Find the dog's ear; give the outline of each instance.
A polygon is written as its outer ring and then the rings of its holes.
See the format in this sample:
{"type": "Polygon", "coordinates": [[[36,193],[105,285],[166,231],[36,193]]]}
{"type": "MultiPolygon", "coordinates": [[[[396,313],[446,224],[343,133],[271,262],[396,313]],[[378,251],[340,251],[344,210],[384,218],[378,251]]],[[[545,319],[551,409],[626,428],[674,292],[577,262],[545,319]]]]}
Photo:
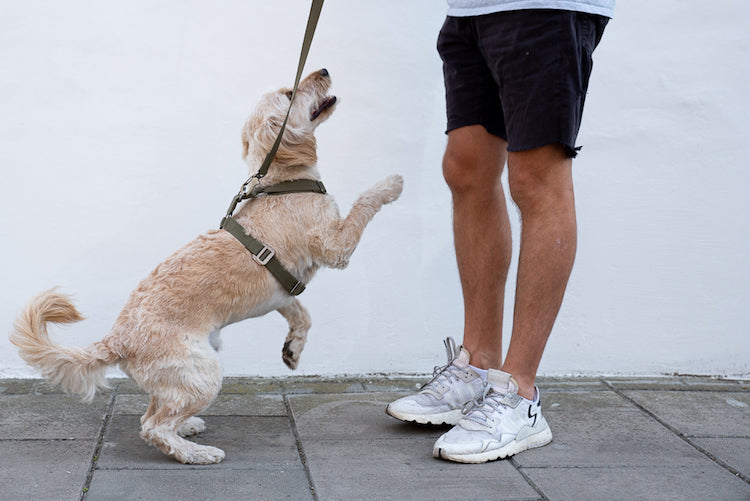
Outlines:
{"type": "Polygon", "coordinates": [[[242,150],[242,158],[245,159],[247,158],[249,151],[249,145],[248,128],[247,123],[243,127],[241,132],[242,150]]]}

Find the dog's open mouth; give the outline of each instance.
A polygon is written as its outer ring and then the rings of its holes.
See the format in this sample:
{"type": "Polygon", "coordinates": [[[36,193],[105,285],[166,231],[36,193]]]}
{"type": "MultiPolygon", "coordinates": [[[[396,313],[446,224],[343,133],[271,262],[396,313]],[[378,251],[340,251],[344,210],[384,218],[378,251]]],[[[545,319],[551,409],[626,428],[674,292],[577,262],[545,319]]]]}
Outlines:
{"type": "Polygon", "coordinates": [[[313,121],[319,116],[327,109],[331,107],[335,104],[337,99],[336,96],[326,96],[319,104],[317,108],[312,112],[310,120],[313,121]]]}

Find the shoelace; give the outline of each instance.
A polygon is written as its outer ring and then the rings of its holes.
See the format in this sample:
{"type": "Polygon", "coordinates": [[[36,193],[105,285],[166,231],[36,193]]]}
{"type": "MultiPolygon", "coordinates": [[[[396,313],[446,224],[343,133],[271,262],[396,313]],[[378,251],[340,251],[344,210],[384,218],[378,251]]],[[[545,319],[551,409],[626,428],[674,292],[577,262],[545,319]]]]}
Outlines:
{"type": "Polygon", "coordinates": [[[492,417],[495,412],[503,413],[507,407],[503,401],[504,394],[493,391],[485,380],[482,394],[476,398],[467,402],[462,408],[462,412],[464,419],[468,419],[476,422],[484,426],[489,426],[488,422],[493,419],[492,417]]]}
{"type": "Polygon", "coordinates": [[[422,386],[421,390],[430,389],[435,391],[439,388],[443,388],[450,385],[453,380],[459,381],[459,377],[455,374],[458,372],[463,372],[463,370],[457,367],[450,361],[449,363],[443,366],[436,366],[433,371],[433,378],[428,382],[422,386]]]}
{"type": "Polygon", "coordinates": [[[450,384],[452,380],[460,380],[455,372],[462,372],[462,369],[456,367],[453,363],[459,354],[456,348],[455,342],[451,336],[444,340],[444,344],[446,349],[447,363],[442,366],[435,366],[433,370],[433,378],[422,386],[421,390],[427,389],[437,391],[438,387],[443,388],[450,384]]]}

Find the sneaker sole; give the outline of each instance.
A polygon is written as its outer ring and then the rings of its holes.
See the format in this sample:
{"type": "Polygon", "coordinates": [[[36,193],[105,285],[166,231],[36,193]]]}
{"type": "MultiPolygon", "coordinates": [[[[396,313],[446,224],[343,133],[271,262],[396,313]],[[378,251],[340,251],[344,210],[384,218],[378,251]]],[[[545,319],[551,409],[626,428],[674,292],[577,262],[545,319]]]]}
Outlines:
{"type": "Polygon", "coordinates": [[[457,455],[451,454],[441,448],[435,448],[433,451],[433,457],[463,463],[469,463],[476,464],[506,458],[529,449],[541,447],[548,444],[552,441],[552,433],[548,426],[546,429],[528,437],[520,441],[515,440],[500,448],[480,453],[457,455]]]}
{"type": "Polygon", "coordinates": [[[395,411],[389,405],[386,409],[387,414],[399,420],[406,422],[410,422],[420,424],[443,425],[456,425],[462,417],[462,413],[460,409],[457,409],[440,413],[430,414],[412,414],[395,411]]]}

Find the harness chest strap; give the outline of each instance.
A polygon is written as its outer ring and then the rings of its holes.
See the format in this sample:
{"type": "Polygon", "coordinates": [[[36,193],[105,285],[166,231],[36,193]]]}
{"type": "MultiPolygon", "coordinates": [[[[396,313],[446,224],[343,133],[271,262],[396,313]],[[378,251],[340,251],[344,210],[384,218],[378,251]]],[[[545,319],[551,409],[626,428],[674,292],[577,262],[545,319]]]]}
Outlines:
{"type": "Polygon", "coordinates": [[[223,229],[227,231],[231,234],[248,249],[255,261],[259,264],[266,267],[289,293],[293,296],[298,295],[305,290],[305,285],[290,273],[275,257],[275,252],[270,248],[250,235],[246,234],[244,229],[233,217],[227,217],[224,222],[223,229]]]}
{"type": "MultiPolygon", "coordinates": [[[[226,230],[238,240],[251,254],[256,263],[267,268],[281,284],[290,295],[296,296],[302,293],[306,286],[286,269],[275,257],[275,251],[246,232],[243,226],[238,223],[230,214],[222,220],[220,228],[226,230]]],[[[247,198],[255,198],[263,194],[268,195],[279,195],[303,192],[311,192],[325,194],[326,190],[322,182],[313,180],[295,180],[280,183],[262,189],[258,188],[248,195],[247,198]]]]}

